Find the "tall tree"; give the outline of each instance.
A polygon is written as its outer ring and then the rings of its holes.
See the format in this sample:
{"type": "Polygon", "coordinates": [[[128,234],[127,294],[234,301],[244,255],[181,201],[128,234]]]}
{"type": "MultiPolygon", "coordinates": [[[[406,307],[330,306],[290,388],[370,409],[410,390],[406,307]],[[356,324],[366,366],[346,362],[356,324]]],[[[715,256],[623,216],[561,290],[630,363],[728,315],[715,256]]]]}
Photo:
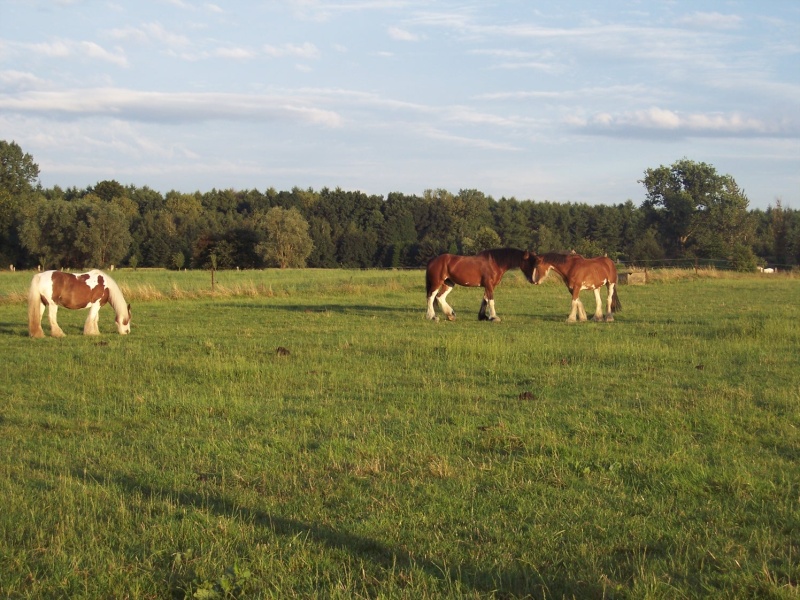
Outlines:
{"type": "Polygon", "coordinates": [[[308,266],[316,268],[332,268],[337,266],[336,259],[336,248],[331,236],[331,226],[324,218],[313,216],[309,218],[309,233],[313,244],[312,251],[308,258],[308,266]]]}
{"type": "Polygon", "coordinates": [[[482,251],[499,247],[502,242],[500,237],[494,229],[488,226],[481,226],[477,232],[474,238],[463,238],[463,250],[465,254],[476,254],[482,251]]]}
{"type": "Polygon", "coordinates": [[[39,168],[30,154],[24,153],[19,145],[14,142],[9,143],[0,139],[0,258],[2,264],[17,263],[23,256],[22,248],[19,242],[19,228],[21,224],[20,218],[23,209],[33,201],[35,194],[34,186],[39,174],[39,168]]]}
{"type": "Polygon", "coordinates": [[[267,264],[275,265],[281,268],[296,267],[305,267],[306,261],[312,250],[313,244],[308,232],[309,224],[295,207],[287,210],[279,207],[273,207],[266,214],[263,221],[266,231],[266,240],[258,244],[256,250],[264,259],[267,264]]]}
{"type": "Polygon", "coordinates": [[[527,249],[532,247],[532,233],[527,226],[527,217],[520,202],[513,198],[502,198],[491,205],[494,221],[494,229],[500,237],[503,246],[527,249]]]}
{"type": "Polygon", "coordinates": [[[647,189],[647,196],[642,206],[648,216],[649,222],[657,227],[663,246],[671,256],[682,256],[691,250],[712,257],[729,257],[737,240],[752,245],[753,239],[746,239],[753,227],[747,213],[748,200],[730,175],[718,175],[711,165],[683,159],[668,167],[664,166],[645,170],[645,178],[641,181],[647,189]]]}
{"type": "Polygon", "coordinates": [[[43,199],[24,207],[24,219],[19,229],[20,242],[44,269],[73,268],[83,267],[83,259],[82,252],[76,242],[76,237],[78,218],[78,203],[65,200],[47,200],[43,199]]]}
{"type": "Polygon", "coordinates": [[[107,202],[111,202],[114,198],[122,198],[127,197],[127,190],[115,180],[105,180],[97,183],[90,191],[107,202]]]}
{"type": "Polygon", "coordinates": [[[774,207],[770,207],[769,214],[770,219],[769,228],[772,253],[775,262],[779,264],[788,264],[790,255],[789,240],[788,215],[783,208],[781,199],[777,199],[774,207]]]}
{"type": "Polygon", "coordinates": [[[86,258],[83,266],[105,268],[112,264],[118,264],[127,254],[132,240],[130,232],[129,219],[120,206],[112,202],[92,201],[88,196],[84,203],[84,213],[82,221],[78,225],[75,242],[86,258]]]}

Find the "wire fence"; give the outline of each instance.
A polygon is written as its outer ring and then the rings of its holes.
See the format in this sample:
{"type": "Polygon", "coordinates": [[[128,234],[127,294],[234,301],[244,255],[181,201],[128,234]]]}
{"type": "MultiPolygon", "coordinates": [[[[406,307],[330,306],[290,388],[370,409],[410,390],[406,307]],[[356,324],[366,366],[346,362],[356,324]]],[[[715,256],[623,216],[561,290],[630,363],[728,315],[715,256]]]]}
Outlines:
{"type": "MultiPolygon", "coordinates": [[[[641,260],[617,261],[618,266],[630,269],[676,269],[695,270],[695,271],[711,269],[732,271],[737,270],[737,264],[733,261],[726,259],[714,259],[691,257],[685,258],[641,260]]],[[[798,265],[768,263],[767,267],[760,267],[767,272],[792,271],[800,269],[798,265]]]]}

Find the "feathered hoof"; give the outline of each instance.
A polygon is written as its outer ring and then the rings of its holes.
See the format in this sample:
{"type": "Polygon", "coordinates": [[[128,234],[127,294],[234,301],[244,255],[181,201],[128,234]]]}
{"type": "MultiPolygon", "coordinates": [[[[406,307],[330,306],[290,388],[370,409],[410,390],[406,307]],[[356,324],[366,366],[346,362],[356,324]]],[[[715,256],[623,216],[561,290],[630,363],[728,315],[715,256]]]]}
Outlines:
{"type": "Polygon", "coordinates": [[[495,323],[500,323],[501,321],[501,319],[499,317],[495,316],[496,317],[489,318],[489,321],[495,323]]]}
{"type": "Polygon", "coordinates": [[[453,314],[447,315],[447,320],[450,321],[454,321],[456,320],[456,316],[455,313],[451,313],[453,314]]]}

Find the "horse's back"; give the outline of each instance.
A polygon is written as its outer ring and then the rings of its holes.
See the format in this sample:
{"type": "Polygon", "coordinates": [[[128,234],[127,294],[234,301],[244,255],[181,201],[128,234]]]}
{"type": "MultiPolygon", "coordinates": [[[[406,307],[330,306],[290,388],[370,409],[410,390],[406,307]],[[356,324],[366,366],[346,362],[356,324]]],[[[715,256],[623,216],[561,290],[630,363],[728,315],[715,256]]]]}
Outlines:
{"type": "Polygon", "coordinates": [[[596,261],[597,267],[597,272],[602,274],[603,279],[605,279],[610,283],[617,284],[617,271],[614,262],[606,256],[602,257],[598,257],[590,260],[596,261]]]}
{"type": "Polygon", "coordinates": [[[573,262],[572,276],[579,281],[591,281],[596,285],[602,282],[617,284],[617,275],[616,268],[613,261],[606,256],[590,258],[585,258],[579,255],[570,255],[569,259],[573,262]]]}
{"type": "Polygon", "coordinates": [[[437,287],[445,280],[460,285],[472,287],[485,284],[490,277],[489,271],[492,263],[490,258],[481,254],[469,256],[445,253],[434,258],[428,263],[426,275],[428,286],[428,294],[432,292],[433,287],[437,287]]]}
{"type": "Polygon", "coordinates": [[[606,256],[599,257],[595,257],[590,259],[583,259],[591,262],[594,264],[594,268],[608,274],[612,273],[616,273],[616,269],[614,263],[611,259],[606,256]]]}

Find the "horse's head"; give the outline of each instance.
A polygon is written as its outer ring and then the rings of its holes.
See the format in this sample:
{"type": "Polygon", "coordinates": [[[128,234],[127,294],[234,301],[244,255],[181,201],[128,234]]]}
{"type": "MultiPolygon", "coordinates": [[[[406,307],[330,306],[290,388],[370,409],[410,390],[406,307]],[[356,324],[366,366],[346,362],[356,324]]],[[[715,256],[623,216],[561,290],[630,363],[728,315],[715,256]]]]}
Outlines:
{"type": "Polygon", "coordinates": [[[131,308],[129,303],[125,312],[127,314],[117,314],[115,322],[120,335],[125,335],[130,333],[131,327],[131,308]]]}
{"type": "Polygon", "coordinates": [[[538,255],[534,253],[531,253],[532,261],[533,265],[532,270],[531,277],[529,277],[529,281],[534,284],[540,284],[547,276],[552,266],[545,258],[543,255],[538,255]]]}
{"type": "Polygon", "coordinates": [[[529,283],[535,283],[534,273],[537,256],[534,252],[525,251],[523,254],[522,259],[520,263],[520,267],[529,283]]]}

